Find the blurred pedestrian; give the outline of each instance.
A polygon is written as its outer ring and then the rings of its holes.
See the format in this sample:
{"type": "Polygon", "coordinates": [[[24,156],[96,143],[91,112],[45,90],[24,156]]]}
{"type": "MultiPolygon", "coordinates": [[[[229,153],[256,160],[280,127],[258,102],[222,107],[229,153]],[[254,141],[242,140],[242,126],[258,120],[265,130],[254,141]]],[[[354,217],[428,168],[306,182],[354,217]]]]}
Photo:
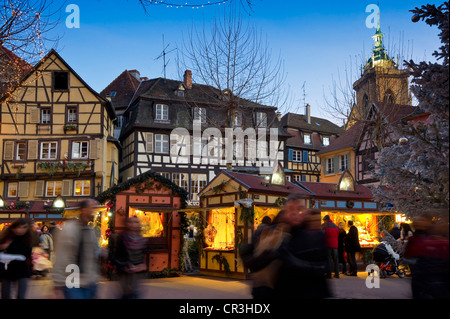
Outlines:
{"type": "Polygon", "coordinates": [[[347,271],[347,267],[345,255],[345,242],[347,233],[346,232],[344,228],[344,223],[340,222],[338,225],[339,230],[338,243],[338,259],[340,264],[342,264],[342,272],[344,275],[347,271]]]}
{"type": "MultiPolygon", "coordinates": [[[[56,288],[63,291],[65,298],[70,299],[93,299],[97,290],[97,283],[99,276],[99,248],[97,239],[93,228],[88,225],[94,211],[94,206],[98,203],[92,199],[87,199],[80,202],[80,213],[78,219],[67,221],[62,231],[58,234],[58,238],[55,246],[55,264],[53,270],[53,279],[56,288]],[[79,287],[67,287],[66,283],[66,279],[70,273],[66,272],[66,267],[70,265],[73,267],[78,267],[79,273],[79,287]]],[[[72,273],[75,282],[77,274],[74,270],[72,273]]]]}
{"type": "Polygon", "coordinates": [[[40,246],[48,256],[48,258],[52,263],[52,265],[55,261],[54,252],[54,245],[53,238],[49,231],[49,227],[47,225],[43,225],[41,229],[40,242],[40,246]]]}
{"type": "Polygon", "coordinates": [[[394,238],[396,240],[400,238],[401,234],[401,230],[398,223],[394,223],[393,227],[389,232],[394,238]]]}
{"type": "Polygon", "coordinates": [[[413,236],[413,233],[411,228],[409,224],[405,223],[402,223],[401,226],[400,236],[398,240],[400,240],[403,244],[407,244],[409,238],[413,236]]]}
{"type": "Polygon", "coordinates": [[[321,216],[320,211],[313,209],[303,209],[301,220],[293,215],[286,215],[282,221],[290,227],[290,239],[283,242],[279,250],[280,257],[282,264],[279,273],[279,277],[275,286],[275,294],[276,298],[285,299],[322,299],[330,296],[330,292],[325,278],[325,274],[327,269],[327,248],[325,242],[325,235],[321,225],[321,216]]]}
{"type": "Polygon", "coordinates": [[[331,220],[330,215],[325,215],[323,219],[324,223],[322,227],[325,233],[325,241],[327,249],[328,257],[328,262],[326,278],[331,278],[331,274],[334,269],[334,278],[339,278],[339,274],[338,251],[338,246],[339,228],[331,220]]]}
{"type": "Polygon", "coordinates": [[[437,236],[433,231],[434,227],[433,222],[433,211],[423,213],[423,215],[416,217],[413,222],[415,230],[414,234],[408,241],[405,250],[404,257],[411,269],[411,274],[412,278],[411,283],[413,298],[418,299],[447,299],[450,297],[449,292],[449,242],[448,237],[437,236]]]}
{"type": "Polygon", "coordinates": [[[30,222],[31,228],[32,246],[33,247],[39,247],[40,241],[40,230],[38,224],[36,223],[37,222],[33,220],[30,222]]]}
{"type": "Polygon", "coordinates": [[[356,253],[361,251],[361,247],[359,241],[359,237],[358,230],[353,224],[353,220],[348,221],[349,230],[346,237],[345,248],[346,253],[347,251],[347,257],[349,265],[349,271],[346,275],[353,276],[357,276],[357,272],[356,253]]]}
{"type": "Polygon", "coordinates": [[[11,299],[11,284],[17,284],[17,299],[25,299],[28,286],[28,280],[32,273],[31,266],[32,240],[32,233],[30,221],[24,218],[20,218],[13,221],[9,227],[0,235],[0,251],[6,254],[25,256],[25,260],[12,260],[6,265],[4,262],[0,263],[0,270],[2,286],[1,291],[2,299],[11,299]]]}
{"type": "Polygon", "coordinates": [[[138,284],[141,277],[141,273],[146,270],[146,266],[144,258],[144,251],[147,245],[147,239],[141,236],[141,224],[137,216],[133,216],[126,220],[126,229],[118,235],[116,245],[114,257],[114,264],[116,265],[120,283],[122,290],[122,299],[138,299],[138,284]]]}
{"type": "Polygon", "coordinates": [[[54,246],[56,243],[58,235],[61,231],[61,229],[59,225],[55,222],[51,222],[49,228],[49,232],[51,235],[53,240],[54,246]]]}

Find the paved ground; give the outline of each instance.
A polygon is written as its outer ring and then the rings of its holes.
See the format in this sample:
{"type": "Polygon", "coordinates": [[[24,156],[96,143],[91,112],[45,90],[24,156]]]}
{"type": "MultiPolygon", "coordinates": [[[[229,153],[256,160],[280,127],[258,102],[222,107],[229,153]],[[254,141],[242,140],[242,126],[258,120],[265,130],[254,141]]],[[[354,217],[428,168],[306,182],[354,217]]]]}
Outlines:
{"type": "MultiPolygon", "coordinates": [[[[150,279],[141,281],[140,290],[142,299],[251,299],[250,289],[252,283],[247,280],[237,280],[203,276],[192,275],[172,278],[150,279]]],[[[357,277],[351,277],[343,276],[339,279],[330,279],[329,283],[335,299],[411,299],[410,278],[405,278],[401,279],[396,276],[380,279],[380,288],[374,288],[370,289],[366,287],[366,281],[367,273],[361,271],[357,277]]],[[[27,298],[32,299],[46,299],[59,298],[55,295],[51,280],[39,279],[41,280],[30,280],[30,286],[28,291],[27,298]]],[[[99,285],[98,299],[113,299],[119,297],[119,290],[118,283],[114,281],[102,281],[99,285]]]]}

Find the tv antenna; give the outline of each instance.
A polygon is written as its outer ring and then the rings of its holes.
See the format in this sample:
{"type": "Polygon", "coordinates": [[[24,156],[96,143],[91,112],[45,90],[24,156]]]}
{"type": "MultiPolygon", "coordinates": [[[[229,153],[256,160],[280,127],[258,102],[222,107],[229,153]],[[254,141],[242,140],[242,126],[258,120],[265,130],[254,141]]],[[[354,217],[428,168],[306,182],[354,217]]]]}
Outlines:
{"type": "Polygon", "coordinates": [[[164,34],[162,36],[163,46],[163,50],[161,54],[159,56],[154,59],[156,60],[160,60],[158,59],[163,58],[163,68],[164,78],[166,78],[166,68],[170,60],[169,59],[166,63],[166,55],[176,50],[176,48],[171,50],[167,52],[167,50],[170,45],[170,42],[167,46],[165,45],[164,34]]]}

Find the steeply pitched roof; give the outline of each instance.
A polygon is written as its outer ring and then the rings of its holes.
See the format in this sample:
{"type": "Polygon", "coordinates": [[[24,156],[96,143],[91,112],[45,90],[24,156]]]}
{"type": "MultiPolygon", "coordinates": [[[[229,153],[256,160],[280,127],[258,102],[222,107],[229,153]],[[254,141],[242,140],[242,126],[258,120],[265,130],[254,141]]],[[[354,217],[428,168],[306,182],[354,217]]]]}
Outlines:
{"type": "MultiPolygon", "coordinates": [[[[133,98],[125,112],[128,119],[121,132],[121,137],[129,133],[133,128],[158,129],[172,129],[180,127],[192,130],[192,107],[198,106],[207,108],[207,123],[220,129],[227,127],[228,110],[224,107],[224,103],[222,94],[219,90],[206,85],[192,84],[192,89],[185,89],[182,81],[178,81],[164,78],[158,78],[142,81],[135,93],[133,98]],[[169,122],[154,121],[154,105],[157,103],[169,104],[169,122]],[[184,96],[179,96],[175,93],[180,89],[184,90],[184,96]]],[[[275,107],[258,104],[241,98],[240,103],[240,107],[242,111],[242,128],[253,127],[252,123],[253,119],[252,114],[254,112],[263,111],[268,113],[267,121],[269,128],[279,128],[278,136],[288,136],[287,132],[281,127],[281,122],[276,118],[275,107]]]]}
{"type": "Polygon", "coordinates": [[[282,117],[281,121],[283,126],[289,128],[299,129],[306,132],[318,132],[318,133],[331,135],[333,134],[338,135],[344,132],[343,128],[342,128],[328,120],[322,118],[312,117],[311,118],[310,124],[308,123],[305,115],[301,114],[291,113],[287,113],[282,117]]]}
{"type": "Polygon", "coordinates": [[[357,143],[362,132],[363,126],[362,122],[357,122],[336,139],[328,146],[315,154],[320,155],[334,151],[351,147],[355,147],[357,143]]]}
{"type": "Polygon", "coordinates": [[[20,68],[22,71],[22,75],[28,72],[32,67],[33,66],[23,59],[17,56],[16,54],[0,44],[0,57],[5,56],[11,61],[17,63],[17,64],[20,68]]]}
{"type": "Polygon", "coordinates": [[[104,98],[109,98],[113,107],[116,111],[121,110],[125,110],[129,104],[135,93],[140,84],[140,80],[133,76],[129,70],[125,70],[104,89],[99,94],[104,98]],[[112,95],[111,94],[112,92],[116,92],[112,95]]]}
{"type": "Polygon", "coordinates": [[[381,113],[386,120],[392,124],[399,124],[401,120],[417,112],[419,108],[409,105],[399,104],[395,104],[380,102],[373,102],[373,106],[377,107],[377,108],[381,113]]]}

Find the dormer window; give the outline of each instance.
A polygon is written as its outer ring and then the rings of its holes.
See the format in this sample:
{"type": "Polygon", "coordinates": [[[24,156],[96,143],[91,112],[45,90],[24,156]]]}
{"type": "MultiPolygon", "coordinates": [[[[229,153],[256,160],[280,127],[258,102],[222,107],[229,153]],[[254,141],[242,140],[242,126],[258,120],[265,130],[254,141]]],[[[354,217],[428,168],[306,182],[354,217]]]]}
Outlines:
{"type": "Polygon", "coordinates": [[[256,127],[264,128],[267,127],[267,114],[264,112],[257,112],[255,116],[256,127]]]}
{"type": "Polygon", "coordinates": [[[168,115],[168,111],[169,109],[168,105],[160,104],[156,104],[156,109],[155,120],[163,121],[167,121],[169,120],[168,115]]]}
{"type": "Polygon", "coordinates": [[[110,97],[114,97],[116,95],[116,91],[112,91],[110,94],[110,97]]]}
{"type": "Polygon", "coordinates": [[[179,86],[175,92],[175,95],[179,97],[184,97],[185,95],[185,89],[183,85],[179,85],[179,86]]]}
{"type": "Polygon", "coordinates": [[[325,137],[325,135],[322,139],[322,142],[323,146],[328,146],[330,143],[330,139],[329,137],[325,137]]]}
{"type": "Polygon", "coordinates": [[[311,134],[307,133],[305,133],[303,137],[304,143],[305,144],[306,144],[310,145],[311,143],[311,134]]]}

